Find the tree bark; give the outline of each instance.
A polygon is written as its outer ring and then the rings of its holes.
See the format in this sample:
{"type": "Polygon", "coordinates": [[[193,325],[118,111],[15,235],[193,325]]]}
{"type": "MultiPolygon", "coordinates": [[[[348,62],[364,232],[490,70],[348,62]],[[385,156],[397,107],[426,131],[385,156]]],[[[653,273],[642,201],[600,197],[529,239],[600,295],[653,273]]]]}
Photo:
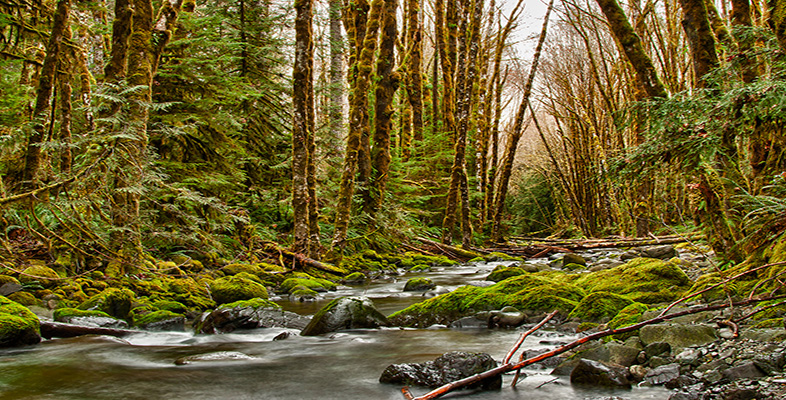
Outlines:
{"type": "Polygon", "coordinates": [[[295,61],[293,67],[293,104],[294,108],[292,142],[293,159],[292,164],[293,171],[292,194],[293,220],[293,239],[292,250],[299,253],[308,253],[310,228],[309,221],[309,178],[308,167],[310,160],[310,139],[313,135],[313,51],[312,28],[312,0],[297,0],[294,6],[296,11],[295,28],[295,61]]]}
{"type": "Polygon", "coordinates": [[[683,18],[682,25],[685,32],[690,47],[693,64],[694,76],[696,84],[695,86],[700,88],[707,87],[706,75],[719,66],[719,62],[715,46],[715,41],[708,17],[707,9],[703,0],[679,0],[683,11],[683,18]]]}
{"type": "Polygon", "coordinates": [[[549,19],[553,6],[553,0],[550,0],[545,16],[538,43],[536,47],[531,68],[522,95],[522,100],[516,115],[513,127],[510,132],[504,158],[502,164],[494,206],[492,233],[492,240],[499,243],[502,239],[501,230],[502,214],[503,212],[514,161],[519,141],[523,132],[524,117],[529,104],[529,100],[543,45],[545,41],[549,19]]]}
{"type": "MultiPolygon", "coordinates": [[[[412,113],[412,136],[416,144],[423,138],[423,118],[422,49],[422,34],[423,30],[420,21],[420,0],[408,0],[408,11],[407,9],[408,28],[406,40],[409,51],[409,56],[407,60],[406,70],[408,75],[407,84],[407,97],[412,113]]],[[[402,153],[406,161],[410,157],[412,144],[407,142],[406,147],[402,142],[402,153]]]]}
{"type": "Polygon", "coordinates": [[[49,112],[51,105],[52,94],[55,83],[56,69],[62,54],[62,43],[69,25],[69,17],[71,4],[69,0],[58,0],[53,23],[41,72],[38,81],[35,106],[33,113],[33,128],[28,142],[22,179],[24,188],[33,189],[38,186],[39,173],[43,156],[41,146],[44,140],[47,123],[52,123],[49,119],[49,112]]]}

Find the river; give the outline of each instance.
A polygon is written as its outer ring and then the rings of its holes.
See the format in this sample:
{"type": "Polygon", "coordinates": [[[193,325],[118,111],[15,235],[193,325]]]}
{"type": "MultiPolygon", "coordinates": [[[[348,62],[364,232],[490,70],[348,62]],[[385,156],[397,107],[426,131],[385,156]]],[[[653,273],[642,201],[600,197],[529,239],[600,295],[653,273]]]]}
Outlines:
{"type": "MultiPolygon", "coordinates": [[[[449,351],[487,352],[500,361],[521,333],[517,330],[458,329],[435,327],[428,329],[386,329],[347,331],[319,337],[304,337],[294,334],[284,340],[272,340],[286,329],[266,329],[219,335],[196,335],[184,332],[150,332],[121,339],[91,336],[68,339],[46,340],[37,346],[0,350],[0,399],[58,400],[151,399],[268,399],[272,400],[333,399],[403,399],[398,386],[378,383],[378,378],[388,364],[427,361],[449,351]],[[179,358],[217,352],[233,355],[232,360],[195,362],[187,365],[175,365],[179,358]]],[[[506,376],[501,391],[491,392],[461,393],[461,399],[591,399],[616,396],[631,400],[668,398],[669,391],[659,388],[634,388],[630,390],[610,390],[573,387],[565,377],[557,379],[544,369],[530,369],[515,390],[509,386],[512,376],[506,376]]],[[[341,288],[316,303],[293,303],[283,299],[278,302],[286,309],[304,314],[312,314],[331,298],[346,295],[364,295],[372,299],[383,313],[387,314],[423,299],[420,293],[402,293],[405,281],[414,274],[376,280],[369,285],[341,288]]],[[[481,263],[436,269],[416,275],[430,277],[439,285],[449,290],[468,282],[481,280],[499,263],[481,263]]],[[[527,339],[523,347],[529,349],[550,348],[573,337],[544,329],[527,339]]],[[[426,388],[412,388],[415,395],[426,393],[426,388]]]]}

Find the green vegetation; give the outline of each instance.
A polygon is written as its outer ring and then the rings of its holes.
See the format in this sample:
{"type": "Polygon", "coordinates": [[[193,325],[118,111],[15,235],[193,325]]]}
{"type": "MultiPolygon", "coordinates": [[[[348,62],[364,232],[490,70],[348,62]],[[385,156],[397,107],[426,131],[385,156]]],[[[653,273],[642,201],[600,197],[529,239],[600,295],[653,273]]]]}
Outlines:
{"type": "Polygon", "coordinates": [[[250,278],[250,274],[244,277],[242,273],[237,275],[224,277],[217,279],[210,284],[210,291],[213,299],[218,305],[235,302],[241,300],[247,300],[255,298],[259,298],[268,299],[268,292],[265,286],[258,282],[250,278]]]}

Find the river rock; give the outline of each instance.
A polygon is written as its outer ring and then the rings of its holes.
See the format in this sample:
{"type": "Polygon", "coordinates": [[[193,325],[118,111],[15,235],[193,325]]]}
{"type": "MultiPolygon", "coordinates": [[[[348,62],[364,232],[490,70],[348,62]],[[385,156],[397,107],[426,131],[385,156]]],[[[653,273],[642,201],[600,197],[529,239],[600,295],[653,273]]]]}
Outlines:
{"type": "Polygon", "coordinates": [[[497,327],[504,328],[514,328],[519,326],[528,321],[525,314],[513,307],[507,306],[502,309],[489,312],[488,317],[487,324],[489,328],[497,327]]]}
{"type": "Polygon", "coordinates": [[[631,384],[627,378],[627,368],[616,367],[596,361],[581,359],[571,373],[570,378],[572,384],[611,387],[630,388],[631,384]]]}
{"type": "Polygon", "coordinates": [[[562,265],[563,267],[569,264],[577,264],[582,266],[586,266],[587,262],[584,257],[575,253],[567,253],[563,256],[562,261],[562,265]]]}
{"type": "Polygon", "coordinates": [[[733,367],[727,369],[722,372],[723,377],[731,381],[741,379],[745,379],[758,378],[766,376],[766,373],[759,369],[754,362],[746,362],[746,363],[733,367]]]}
{"type": "Polygon", "coordinates": [[[675,363],[659,366],[651,370],[644,376],[644,380],[649,383],[653,385],[660,385],[666,383],[679,377],[680,375],[680,371],[679,364],[675,363]]]}
{"type": "Polygon", "coordinates": [[[129,324],[125,321],[109,317],[97,316],[68,316],[70,317],[58,318],[56,321],[80,326],[119,329],[127,329],[129,324]]]}
{"type": "Polygon", "coordinates": [[[276,304],[263,299],[254,299],[246,301],[241,301],[221,306],[210,312],[205,313],[194,322],[195,333],[227,333],[238,329],[277,328],[304,329],[310,319],[294,313],[281,310],[276,304]]]}
{"type": "Polygon", "coordinates": [[[433,289],[437,286],[431,279],[424,277],[416,277],[408,280],[405,285],[403,291],[425,291],[433,289]]]}
{"type": "Polygon", "coordinates": [[[175,361],[175,365],[185,365],[200,362],[217,362],[240,361],[251,360],[255,358],[243,353],[232,351],[222,351],[220,352],[216,352],[187,356],[179,358],[175,361]]]}
{"type": "MultiPolygon", "coordinates": [[[[438,387],[453,381],[461,379],[495,368],[498,364],[489,354],[483,353],[449,352],[432,361],[422,363],[392,364],[385,369],[379,379],[380,383],[388,383],[400,385],[412,385],[432,387],[438,387]]],[[[474,388],[480,387],[485,390],[499,389],[502,384],[502,379],[499,375],[495,377],[489,378],[469,387],[474,388]]]]}
{"type": "Polygon", "coordinates": [[[654,258],[658,259],[667,260],[678,256],[676,249],[671,245],[661,245],[659,246],[654,246],[642,248],[640,252],[643,257],[654,258]]]}
{"type": "Polygon", "coordinates": [[[687,347],[705,344],[717,340],[717,335],[716,331],[712,326],[699,324],[690,325],[664,323],[660,324],[644,326],[640,330],[639,335],[643,343],[646,345],[657,342],[664,342],[669,344],[672,349],[681,349],[687,347]]]}
{"type": "Polygon", "coordinates": [[[375,328],[388,325],[387,318],[377,310],[372,301],[365,297],[358,296],[356,297],[344,297],[333,300],[319,311],[311,320],[301,333],[304,336],[313,336],[345,329],[352,329],[375,328]]]}
{"type": "Polygon", "coordinates": [[[0,348],[5,347],[12,347],[35,344],[41,342],[40,331],[40,323],[38,317],[25,307],[0,295],[0,348]]]}

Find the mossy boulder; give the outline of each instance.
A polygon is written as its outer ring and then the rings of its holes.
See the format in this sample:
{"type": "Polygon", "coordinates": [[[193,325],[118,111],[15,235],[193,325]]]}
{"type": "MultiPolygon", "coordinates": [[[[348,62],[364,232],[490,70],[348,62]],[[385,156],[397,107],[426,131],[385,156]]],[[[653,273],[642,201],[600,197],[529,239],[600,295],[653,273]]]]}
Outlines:
{"type": "Polygon", "coordinates": [[[585,265],[583,265],[575,263],[570,263],[565,265],[561,268],[564,270],[571,271],[575,271],[587,269],[585,265]]]}
{"type": "Polygon", "coordinates": [[[19,285],[21,285],[20,281],[17,279],[13,277],[8,275],[0,274],[0,286],[1,286],[7,283],[11,283],[19,285]]]}
{"type": "Polygon", "coordinates": [[[280,306],[266,299],[260,298],[245,300],[224,304],[212,311],[205,313],[194,322],[195,333],[226,333],[241,329],[251,329],[281,327],[301,330],[309,323],[309,318],[281,310],[280,306]]]}
{"type": "Polygon", "coordinates": [[[179,302],[171,300],[159,300],[151,303],[151,305],[155,310],[159,310],[170,311],[177,314],[183,314],[187,311],[187,307],[183,304],[179,302]]]}
{"type": "Polygon", "coordinates": [[[281,292],[290,293],[296,287],[300,286],[319,292],[325,292],[336,289],[336,284],[326,279],[315,278],[309,275],[300,273],[301,274],[295,274],[295,277],[284,280],[281,284],[279,288],[281,292]]]}
{"type": "Polygon", "coordinates": [[[408,280],[405,285],[403,291],[424,291],[436,288],[436,285],[430,278],[424,277],[416,277],[408,280]]]}
{"type": "Polygon", "coordinates": [[[650,308],[646,305],[641,303],[634,302],[625,307],[616,314],[606,326],[613,329],[629,326],[641,322],[643,314],[650,308]]]}
{"type": "Polygon", "coordinates": [[[78,309],[87,310],[97,310],[102,311],[115,318],[124,320],[128,319],[132,303],[135,297],[134,293],[127,289],[109,288],[91,297],[86,301],[79,305],[78,309]]]}
{"type": "Polygon", "coordinates": [[[289,297],[290,301],[307,302],[315,301],[319,298],[319,294],[315,291],[302,286],[297,286],[291,290],[291,294],[290,292],[289,297]]]}
{"type": "Polygon", "coordinates": [[[518,266],[498,266],[486,277],[486,281],[499,282],[512,277],[527,274],[525,273],[529,273],[524,269],[518,266]]]}
{"type": "Polygon", "coordinates": [[[232,264],[228,264],[220,269],[227,275],[235,275],[239,273],[243,272],[256,275],[264,270],[256,265],[241,263],[234,263],[232,264]]]}
{"type": "Polygon", "coordinates": [[[589,292],[609,292],[624,295],[634,301],[649,304],[653,304],[672,301],[682,296],[690,287],[691,281],[682,269],[676,264],[661,260],[646,258],[636,258],[624,264],[613,268],[580,275],[574,283],[589,292]]]}
{"type": "Polygon", "coordinates": [[[25,307],[0,295],[0,347],[12,347],[35,344],[40,342],[40,322],[37,316],[25,307]]]}
{"type": "Polygon", "coordinates": [[[424,264],[418,264],[413,266],[408,269],[409,272],[426,272],[431,270],[431,266],[424,264]]]}
{"type": "Polygon", "coordinates": [[[72,308],[61,308],[56,310],[53,315],[53,319],[58,322],[91,327],[99,327],[117,329],[124,329],[128,327],[128,322],[111,316],[103,311],[95,310],[83,310],[72,308]]]}
{"type": "Polygon", "coordinates": [[[134,318],[134,325],[140,328],[148,330],[184,331],[185,317],[181,314],[175,313],[171,311],[163,310],[156,311],[140,315],[134,318]]]}
{"type": "Polygon", "coordinates": [[[542,273],[518,275],[488,287],[463,286],[452,292],[435,297],[410,306],[393,314],[389,318],[392,324],[402,326],[426,327],[435,324],[448,324],[463,317],[482,311],[499,310],[506,306],[511,306],[523,311],[550,311],[554,309],[560,310],[565,314],[569,313],[586,294],[583,289],[565,280],[558,279],[558,275],[542,273]]]}
{"type": "Polygon", "coordinates": [[[492,252],[488,254],[483,256],[482,255],[482,259],[489,262],[494,261],[520,261],[524,260],[520,257],[513,256],[500,252],[492,252]]]}
{"type": "Polygon", "coordinates": [[[56,287],[61,278],[53,269],[45,266],[34,265],[23,270],[19,277],[19,281],[23,284],[29,284],[37,282],[45,288],[49,288],[50,289],[56,287]]]}
{"type": "Polygon", "coordinates": [[[587,267],[586,266],[587,264],[585,258],[575,253],[565,253],[562,259],[563,268],[570,264],[575,264],[587,267]]]}
{"type": "Polygon", "coordinates": [[[21,292],[16,292],[8,295],[7,298],[10,300],[25,306],[37,305],[39,303],[37,299],[31,293],[27,292],[19,291],[21,292]]]}
{"type": "Polygon", "coordinates": [[[53,315],[53,320],[60,322],[68,322],[68,319],[75,317],[99,317],[112,318],[109,314],[99,310],[83,310],[75,308],[62,308],[54,310],[53,315]]]}
{"type": "Polygon", "coordinates": [[[584,321],[602,321],[609,320],[618,314],[624,308],[633,303],[633,301],[623,296],[608,292],[593,292],[582,299],[570,314],[570,318],[577,318],[584,321]]]}
{"type": "Polygon", "coordinates": [[[354,329],[375,328],[388,325],[388,321],[386,317],[378,311],[371,300],[365,297],[342,297],[334,300],[317,312],[300,334],[304,336],[314,336],[346,329],[354,329]]]}
{"type": "Polygon", "coordinates": [[[364,282],[368,279],[367,277],[364,273],[360,272],[355,272],[348,275],[342,280],[345,284],[349,284],[356,285],[366,283],[364,282]]]}
{"type": "Polygon", "coordinates": [[[259,298],[268,299],[268,292],[265,286],[260,283],[241,274],[223,277],[213,281],[210,285],[210,290],[214,301],[219,304],[231,303],[240,300],[247,300],[255,298],[259,298]]]}
{"type": "Polygon", "coordinates": [[[700,324],[686,324],[662,323],[661,324],[649,325],[642,327],[639,331],[639,336],[644,346],[656,342],[665,342],[669,344],[673,350],[674,354],[678,353],[676,349],[681,349],[687,347],[701,345],[712,342],[718,339],[717,331],[711,326],[700,324]]]}

